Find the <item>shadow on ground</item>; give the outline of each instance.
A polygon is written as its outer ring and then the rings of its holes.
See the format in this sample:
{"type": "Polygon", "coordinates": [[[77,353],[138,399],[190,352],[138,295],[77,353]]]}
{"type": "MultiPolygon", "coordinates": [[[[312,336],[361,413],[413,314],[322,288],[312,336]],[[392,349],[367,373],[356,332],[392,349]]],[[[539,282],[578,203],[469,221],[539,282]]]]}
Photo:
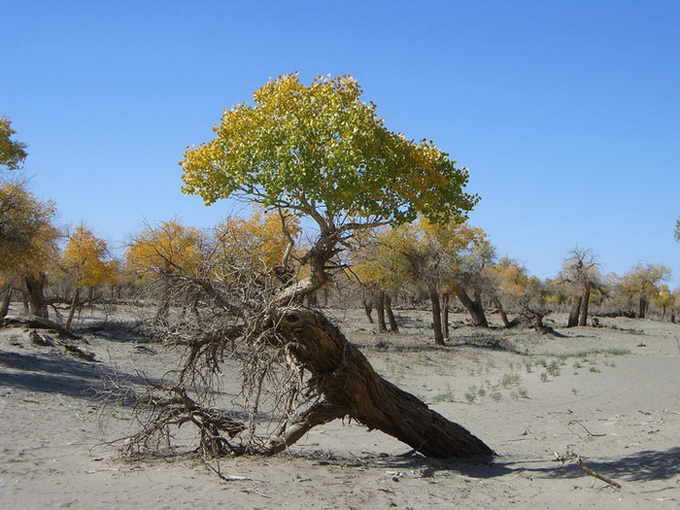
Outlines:
{"type": "MultiPolygon", "coordinates": [[[[594,461],[583,459],[585,465],[596,473],[616,480],[639,481],[665,480],[680,474],[680,447],[675,447],[661,451],[655,450],[645,450],[613,461],[594,461]]],[[[578,465],[571,463],[551,469],[543,470],[548,477],[561,478],[577,478],[583,476],[584,472],[578,465]]]]}
{"type": "Polygon", "coordinates": [[[19,388],[35,392],[58,393],[77,398],[94,398],[102,395],[106,390],[105,380],[113,380],[128,384],[144,384],[145,380],[141,376],[118,372],[95,363],[89,363],[58,355],[47,355],[25,354],[0,351],[0,386],[19,388]]]}
{"type": "MultiPolygon", "coordinates": [[[[433,459],[416,454],[408,454],[401,456],[374,456],[348,459],[325,455],[316,452],[300,455],[323,465],[331,464],[349,467],[361,466],[386,468],[396,471],[418,471],[423,478],[434,477],[438,472],[455,471],[471,477],[483,479],[495,478],[518,472],[530,472],[546,478],[556,478],[575,479],[589,476],[574,462],[557,463],[550,461],[487,462],[433,459]],[[533,464],[544,465],[550,463],[544,467],[527,467],[533,464]]],[[[670,479],[680,474],[680,447],[674,447],[664,451],[646,450],[616,460],[606,461],[595,461],[583,459],[585,465],[596,473],[616,481],[639,482],[670,479]]]]}
{"type": "MultiPolygon", "coordinates": [[[[585,466],[597,474],[619,482],[639,482],[667,480],[680,474],[680,447],[673,447],[667,450],[646,450],[614,460],[601,461],[582,459],[585,466]]],[[[508,472],[516,472],[521,471],[533,473],[546,478],[555,478],[574,479],[589,476],[582,468],[573,461],[568,461],[561,463],[551,461],[549,466],[541,467],[528,467],[532,463],[544,464],[550,461],[517,461],[508,463],[500,462],[490,466],[469,466],[465,468],[466,474],[481,478],[495,477],[504,474],[504,469],[508,472]]]]}

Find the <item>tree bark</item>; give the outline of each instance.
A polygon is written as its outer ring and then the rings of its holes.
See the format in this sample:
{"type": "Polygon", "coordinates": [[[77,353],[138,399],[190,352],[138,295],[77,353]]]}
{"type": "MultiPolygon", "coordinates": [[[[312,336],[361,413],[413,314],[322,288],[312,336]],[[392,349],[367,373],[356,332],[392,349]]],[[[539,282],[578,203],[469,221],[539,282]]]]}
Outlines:
{"type": "Polygon", "coordinates": [[[642,318],[641,319],[646,317],[647,305],[647,297],[641,294],[639,298],[638,307],[638,318],[642,318]]]}
{"type": "Polygon", "coordinates": [[[373,303],[372,296],[368,296],[370,297],[364,297],[363,300],[363,305],[364,311],[367,317],[370,324],[371,324],[375,323],[372,317],[373,303]]]}
{"type": "Polygon", "coordinates": [[[65,327],[67,330],[71,330],[71,326],[76,310],[78,309],[79,305],[80,288],[78,287],[75,291],[71,304],[65,327]]]}
{"type": "Polygon", "coordinates": [[[375,298],[378,327],[378,332],[387,332],[387,327],[385,317],[385,291],[378,290],[374,294],[375,298]]]}
{"type": "Polygon", "coordinates": [[[474,300],[461,288],[457,288],[455,292],[456,297],[460,300],[461,304],[468,310],[472,321],[472,325],[476,327],[483,327],[488,328],[488,324],[482,304],[480,296],[476,296],[474,300]]]}
{"type": "Polygon", "coordinates": [[[579,326],[586,326],[589,309],[589,304],[591,289],[590,285],[586,284],[584,287],[583,294],[581,300],[580,312],[579,317],[579,326]]]}
{"type": "Polygon", "coordinates": [[[27,296],[30,314],[42,318],[49,318],[47,299],[44,294],[44,289],[46,281],[46,275],[41,273],[37,275],[26,274],[24,278],[27,291],[27,296]]]}
{"type": "Polygon", "coordinates": [[[442,332],[445,339],[449,339],[449,313],[450,295],[447,293],[442,293],[442,332]]]}
{"type": "Polygon", "coordinates": [[[393,312],[391,299],[390,295],[386,291],[385,296],[385,310],[388,320],[390,332],[398,333],[399,331],[398,325],[395,316],[393,312]]]}
{"type": "Polygon", "coordinates": [[[0,320],[2,320],[8,315],[9,307],[11,302],[11,298],[13,291],[13,283],[11,282],[7,284],[2,292],[2,300],[0,303],[0,320]]]}
{"type": "Polygon", "coordinates": [[[568,318],[567,327],[573,327],[578,325],[579,315],[581,307],[582,301],[582,296],[581,295],[577,296],[574,296],[572,300],[572,304],[568,318]]]}
{"type": "Polygon", "coordinates": [[[435,285],[430,285],[428,289],[431,302],[433,325],[433,331],[435,344],[441,346],[446,345],[445,342],[442,329],[440,299],[438,290],[435,285]]]}
{"type": "Polygon", "coordinates": [[[377,374],[363,354],[346,339],[339,329],[318,312],[299,308],[284,308],[271,311],[271,322],[275,325],[277,336],[301,365],[313,375],[310,382],[324,397],[324,401],[305,412],[287,428],[271,447],[281,449],[281,444],[290,445],[317,423],[323,423],[342,416],[348,416],[371,429],[377,429],[402,441],[424,455],[438,458],[459,457],[466,458],[477,457],[490,458],[495,454],[487,445],[463,427],[450,421],[431,409],[416,397],[400,389],[377,374]]]}
{"type": "Polygon", "coordinates": [[[505,328],[511,328],[512,325],[508,318],[501,301],[497,294],[494,291],[492,297],[493,302],[497,308],[502,321],[505,328]]]}

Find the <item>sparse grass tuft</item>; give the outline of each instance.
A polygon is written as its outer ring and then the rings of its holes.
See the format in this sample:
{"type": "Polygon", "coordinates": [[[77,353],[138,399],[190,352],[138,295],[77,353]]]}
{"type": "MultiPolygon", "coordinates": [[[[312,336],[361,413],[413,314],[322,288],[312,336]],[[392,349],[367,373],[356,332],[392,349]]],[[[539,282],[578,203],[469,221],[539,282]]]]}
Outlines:
{"type": "Polygon", "coordinates": [[[473,385],[468,388],[468,391],[464,396],[466,400],[469,404],[473,403],[477,397],[477,387],[473,385]]]}
{"type": "Polygon", "coordinates": [[[453,392],[449,390],[450,391],[443,392],[433,396],[432,401],[433,403],[452,402],[455,400],[453,392]]]}
{"type": "Polygon", "coordinates": [[[553,360],[546,368],[548,374],[554,377],[559,376],[560,374],[560,363],[557,362],[559,361],[553,360]]]}
{"type": "Polygon", "coordinates": [[[519,384],[519,383],[521,379],[519,375],[517,374],[504,374],[501,380],[501,385],[505,388],[519,384]]]}
{"type": "Polygon", "coordinates": [[[564,361],[570,358],[580,358],[586,361],[586,358],[600,354],[615,356],[627,355],[631,353],[630,349],[618,348],[611,348],[609,349],[593,349],[562,354],[556,355],[554,356],[558,359],[564,361]]]}

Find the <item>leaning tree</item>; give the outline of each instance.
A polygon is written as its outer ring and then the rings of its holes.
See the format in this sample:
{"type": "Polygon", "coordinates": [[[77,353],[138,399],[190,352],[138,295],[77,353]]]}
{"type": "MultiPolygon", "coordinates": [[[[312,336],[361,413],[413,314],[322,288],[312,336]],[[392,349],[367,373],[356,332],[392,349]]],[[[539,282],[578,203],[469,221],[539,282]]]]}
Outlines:
{"type": "Polygon", "coordinates": [[[204,292],[203,317],[210,321],[179,332],[177,327],[167,334],[188,346],[188,355],[175,384],[155,387],[166,392],[166,397],[150,397],[146,402],[155,409],[149,422],[129,444],[141,444],[175,424],[190,422],[199,427],[202,451],[212,455],[253,453],[271,454],[285,450],[315,426],[343,417],[396,437],[424,455],[436,457],[492,456],[492,450],[467,430],[430,409],[425,403],[379,376],[359,350],[347,340],[332,321],[315,309],[301,306],[306,298],[329,283],[334,273],[343,270],[348,258],[342,253],[360,232],[382,226],[409,223],[421,215],[433,222],[447,222],[471,210],[478,198],[463,191],[469,174],[429,141],[415,142],[387,129],[377,116],[375,104],[362,102],[360,85],[350,76],[317,78],[307,87],[293,73],[268,82],[254,94],[254,104],[240,104],[225,112],[211,142],[187,149],[182,163],[185,193],[200,195],[208,205],[226,197],[261,206],[280,217],[281,230],[290,244],[280,264],[265,270],[243,260],[241,247],[215,242],[203,256],[204,268],[200,275],[181,273],[170,275],[178,284],[195,286],[204,292]],[[213,403],[201,401],[199,389],[209,385],[226,359],[240,362],[245,411],[219,411],[213,403]],[[313,238],[304,249],[297,245],[290,217],[295,217],[309,230],[312,224],[313,238]]]}

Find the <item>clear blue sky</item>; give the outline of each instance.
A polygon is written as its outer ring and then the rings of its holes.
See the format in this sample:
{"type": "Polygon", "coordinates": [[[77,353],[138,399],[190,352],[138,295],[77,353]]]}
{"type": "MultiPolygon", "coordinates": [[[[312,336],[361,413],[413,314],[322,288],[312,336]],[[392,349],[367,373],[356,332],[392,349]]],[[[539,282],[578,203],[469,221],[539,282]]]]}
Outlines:
{"type": "Polygon", "coordinates": [[[680,279],[680,246],[672,237],[680,209],[680,0],[558,1],[364,1],[75,1],[0,0],[0,41],[3,53],[0,69],[0,113],[10,116],[19,139],[30,144],[25,170],[37,195],[58,203],[60,223],[84,223],[118,248],[146,221],[152,224],[178,217],[190,226],[209,227],[230,212],[227,202],[206,208],[199,198],[181,195],[179,162],[186,146],[209,140],[223,110],[245,100],[269,78],[298,70],[306,83],[318,74],[353,74],[390,128],[415,139],[429,138],[471,172],[470,190],[483,198],[470,220],[486,230],[499,253],[520,259],[532,273],[542,278],[555,276],[570,248],[590,248],[598,255],[604,272],[624,273],[638,262],[665,263],[674,268],[673,286],[680,279]]]}

